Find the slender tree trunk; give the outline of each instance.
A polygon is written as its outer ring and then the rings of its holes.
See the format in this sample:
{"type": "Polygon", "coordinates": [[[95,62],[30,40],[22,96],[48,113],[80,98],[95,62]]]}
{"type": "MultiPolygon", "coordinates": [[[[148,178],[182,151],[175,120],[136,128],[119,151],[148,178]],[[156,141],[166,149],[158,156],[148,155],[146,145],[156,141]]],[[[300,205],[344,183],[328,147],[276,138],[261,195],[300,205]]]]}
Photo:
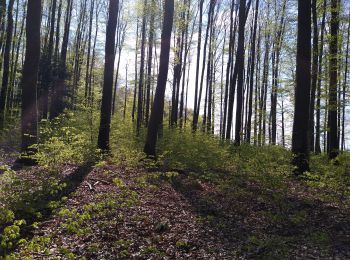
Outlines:
{"type": "Polygon", "coordinates": [[[329,159],[335,159],[338,155],[339,150],[338,135],[337,115],[338,103],[337,97],[338,73],[338,42],[339,20],[339,4],[338,0],[332,0],[331,3],[332,10],[331,11],[331,15],[330,32],[331,36],[329,49],[330,47],[329,71],[330,75],[329,90],[328,118],[328,136],[329,144],[328,142],[329,150],[329,159]]]}
{"type": "Polygon", "coordinates": [[[315,146],[315,153],[320,154],[321,152],[321,140],[320,142],[321,136],[321,88],[322,82],[321,78],[323,61],[324,38],[324,37],[326,21],[326,14],[327,0],[324,0],[323,5],[323,14],[321,28],[320,44],[318,68],[317,92],[316,107],[316,125],[315,146]]]}
{"type": "Polygon", "coordinates": [[[109,141],[110,130],[111,114],[112,99],[113,83],[113,76],[115,56],[115,39],[119,7],[119,0],[109,0],[109,13],[107,26],[106,33],[105,56],[104,80],[103,87],[102,97],[101,114],[101,118],[99,131],[98,142],[98,148],[106,152],[110,150],[109,141]]]}
{"type": "Polygon", "coordinates": [[[237,60],[238,79],[237,86],[237,108],[236,113],[235,136],[235,145],[241,145],[241,139],[243,127],[242,125],[243,105],[244,95],[243,97],[244,79],[244,64],[245,60],[244,47],[245,27],[247,7],[246,9],[246,0],[240,0],[239,15],[239,32],[237,52],[236,60],[237,60]]]}
{"type": "Polygon", "coordinates": [[[312,6],[313,28],[313,52],[312,73],[312,82],[311,91],[310,110],[309,131],[310,150],[313,152],[315,151],[315,141],[314,132],[315,122],[314,118],[315,106],[316,91],[317,87],[318,73],[318,55],[319,50],[318,41],[319,41],[318,36],[318,32],[317,11],[317,0],[312,0],[312,6]]]}
{"type": "Polygon", "coordinates": [[[64,111],[65,107],[65,101],[64,99],[67,93],[65,82],[67,75],[66,61],[67,59],[68,45],[70,29],[72,15],[73,5],[73,0],[69,0],[67,7],[65,23],[64,33],[62,41],[61,53],[60,58],[58,72],[58,78],[53,89],[52,94],[51,104],[50,111],[50,118],[52,119],[58,116],[64,111]]]}
{"type": "Polygon", "coordinates": [[[85,99],[87,103],[88,98],[89,80],[89,78],[92,76],[89,74],[90,66],[91,48],[92,32],[93,22],[94,12],[94,8],[95,0],[91,0],[90,7],[89,27],[88,38],[88,45],[87,54],[86,67],[85,86],[85,99]]]}
{"type": "Polygon", "coordinates": [[[246,142],[250,144],[251,138],[251,123],[253,108],[253,97],[254,79],[253,81],[255,66],[256,46],[257,27],[259,12],[259,0],[256,0],[254,23],[253,33],[252,46],[251,54],[252,54],[251,60],[250,81],[249,87],[250,89],[249,93],[250,93],[249,97],[248,114],[247,124],[247,128],[246,132],[247,132],[246,138],[246,142]]]}
{"type": "Polygon", "coordinates": [[[7,93],[9,85],[10,61],[10,55],[12,43],[13,31],[13,12],[14,0],[9,0],[8,8],[7,13],[7,21],[6,38],[4,54],[3,68],[2,85],[1,91],[0,94],[0,129],[1,131],[4,127],[5,120],[6,106],[6,101],[7,93]]]}
{"type": "Polygon", "coordinates": [[[135,118],[136,108],[136,104],[138,79],[138,52],[139,30],[139,24],[137,20],[136,38],[135,58],[135,81],[134,86],[133,101],[132,116],[132,120],[133,122],[135,118]]]}
{"type": "Polygon", "coordinates": [[[174,8],[174,0],[166,0],[164,6],[164,16],[161,40],[161,48],[159,69],[156,92],[155,95],[154,104],[152,109],[151,114],[144,151],[148,156],[156,156],[156,145],[159,128],[163,121],[164,101],[165,92],[168,75],[169,63],[170,50],[171,36],[173,24],[174,8]]]}
{"type": "Polygon", "coordinates": [[[342,94],[343,103],[342,118],[342,131],[341,142],[342,146],[341,147],[341,151],[345,151],[345,129],[346,131],[345,125],[346,115],[345,117],[346,111],[346,93],[347,87],[348,67],[349,52],[350,42],[350,11],[349,13],[348,26],[347,35],[347,39],[345,56],[345,69],[343,85],[342,94]]]}
{"type": "Polygon", "coordinates": [[[138,86],[138,97],[137,122],[137,135],[139,135],[140,134],[141,126],[143,118],[143,96],[144,82],[145,52],[146,32],[146,18],[147,0],[144,1],[143,12],[141,35],[142,33],[141,41],[141,55],[140,72],[138,86]]]}
{"type": "Polygon", "coordinates": [[[126,70],[125,73],[125,86],[124,101],[123,119],[125,120],[126,116],[127,103],[128,93],[128,65],[127,63],[125,70],[126,70]]]}
{"type": "Polygon", "coordinates": [[[193,122],[193,131],[197,131],[198,121],[196,110],[197,112],[198,98],[199,79],[200,67],[201,45],[202,45],[202,32],[203,10],[204,0],[200,0],[199,3],[199,10],[200,8],[199,17],[199,21],[198,38],[197,53],[196,72],[195,91],[194,103],[193,122]]]}
{"type": "MultiPolygon", "coordinates": [[[[42,87],[42,95],[40,98],[41,102],[42,101],[41,105],[43,117],[45,120],[48,116],[49,108],[49,93],[51,86],[52,88],[53,77],[52,79],[53,67],[52,69],[53,63],[54,42],[55,28],[55,16],[56,12],[57,0],[53,0],[51,10],[51,16],[50,26],[49,41],[44,53],[43,62],[42,83],[41,81],[42,87]]],[[[50,117],[52,120],[51,116],[50,117]]]]}
{"type": "MultiPolygon", "coordinates": [[[[147,70],[148,68],[147,75],[146,98],[146,105],[145,120],[145,124],[147,127],[149,121],[150,105],[151,102],[150,97],[151,93],[152,75],[152,66],[153,52],[154,32],[154,25],[155,15],[153,11],[150,18],[150,20],[149,39],[148,40],[148,61],[147,70]]],[[[155,0],[151,0],[151,9],[156,8],[156,5],[155,0]]]]}
{"type": "MultiPolygon", "coordinates": [[[[6,11],[6,0],[0,0],[0,25],[1,27],[4,23],[4,19],[6,11]]],[[[1,36],[0,46],[4,45],[3,44],[2,40],[4,39],[1,36]]]]}

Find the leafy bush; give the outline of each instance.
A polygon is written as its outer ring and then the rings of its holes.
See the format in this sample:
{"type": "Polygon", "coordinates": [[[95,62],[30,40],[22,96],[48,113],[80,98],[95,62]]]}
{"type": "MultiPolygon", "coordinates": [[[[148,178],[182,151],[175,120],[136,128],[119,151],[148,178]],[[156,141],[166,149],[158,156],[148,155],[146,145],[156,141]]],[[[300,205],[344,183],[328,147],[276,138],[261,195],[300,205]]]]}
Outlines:
{"type": "Polygon", "coordinates": [[[221,143],[217,137],[208,135],[200,132],[194,134],[191,130],[164,129],[163,137],[159,142],[159,147],[158,151],[159,157],[165,167],[172,169],[186,170],[190,171],[199,172],[215,170],[229,170],[233,164],[232,163],[232,157],[229,145],[221,143]]]}
{"type": "Polygon", "coordinates": [[[336,159],[330,162],[327,157],[328,156],[323,154],[321,155],[313,156],[311,162],[311,171],[307,175],[307,183],[312,186],[323,190],[322,194],[325,199],[337,202],[342,204],[346,204],[350,205],[350,153],[344,153],[339,155],[336,159]]]}
{"type": "Polygon", "coordinates": [[[40,135],[40,144],[37,146],[38,152],[35,157],[42,166],[55,166],[65,164],[81,164],[87,161],[94,161],[98,155],[95,142],[96,140],[97,126],[94,124],[89,124],[88,119],[83,110],[79,112],[67,112],[59,117],[51,121],[45,121],[41,122],[40,135]]]}
{"type": "Polygon", "coordinates": [[[112,120],[111,127],[111,131],[110,144],[112,152],[112,157],[113,163],[121,166],[133,168],[139,166],[141,161],[146,157],[143,152],[144,138],[144,133],[143,131],[139,137],[136,136],[136,132],[134,130],[134,124],[130,119],[126,120],[122,119],[120,115],[116,115],[112,120]]]}

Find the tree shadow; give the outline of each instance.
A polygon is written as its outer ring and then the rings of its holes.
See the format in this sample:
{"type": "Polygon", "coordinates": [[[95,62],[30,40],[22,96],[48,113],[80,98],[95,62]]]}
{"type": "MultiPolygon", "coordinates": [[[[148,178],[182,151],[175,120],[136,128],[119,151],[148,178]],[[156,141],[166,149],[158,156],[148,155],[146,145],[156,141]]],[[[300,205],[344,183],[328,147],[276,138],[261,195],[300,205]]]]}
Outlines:
{"type": "Polygon", "coordinates": [[[172,181],[173,188],[186,198],[200,218],[204,220],[203,228],[214,230],[215,234],[225,248],[238,251],[240,255],[245,258],[270,259],[295,257],[308,258],[327,258],[350,259],[350,214],[349,209],[343,209],[320,201],[316,199],[293,196],[282,196],[276,195],[276,191],[267,190],[257,185],[251,185],[244,181],[239,182],[237,186],[232,186],[231,190],[224,191],[212,185],[211,188],[205,187],[196,179],[182,174],[172,181]]]}

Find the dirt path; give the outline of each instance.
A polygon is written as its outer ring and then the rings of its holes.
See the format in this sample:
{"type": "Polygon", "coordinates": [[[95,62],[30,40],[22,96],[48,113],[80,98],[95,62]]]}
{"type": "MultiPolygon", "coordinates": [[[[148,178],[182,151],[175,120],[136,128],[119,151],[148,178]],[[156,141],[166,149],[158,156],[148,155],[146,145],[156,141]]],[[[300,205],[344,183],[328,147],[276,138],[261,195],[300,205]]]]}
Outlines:
{"type": "Polygon", "coordinates": [[[69,198],[63,200],[64,204],[56,206],[55,214],[45,222],[38,224],[32,240],[25,242],[23,247],[17,253],[18,258],[29,256],[35,259],[56,259],[60,257],[67,259],[122,259],[338,259],[350,259],[350,213],[315,201],[305,201],[293,195],[286,198],[288,207],[279,212],[278,206],[270,197],[266,197],[258,187],[244,183],[232,185],[232,189],[224,192],[211,183],[175,173],[149,173],[141,169],[135,170],[127,170],[110,165],[106,165],[94,169],[69,198]]]}
{"type": "Polygon", "coordinates": [[[107,259],[233,259],[234,251],[227,249],[204,220],[198,216],[189,202],[182,194],[177,192],[168,181],[168,177],[155,175],[150,177],[145,172],[127,171],[117,168],[108,166],[92,171],[76,191],[67,201],[64,208],[59,208],[53,217],[40,225],[34,233],[33,242],[28,244],[18,252],[20,257],[30,256],[36,259],[52,259],[59,256],[68,258],[107,259]],[[150,184],[145,178],[151,179],[154,184],[150,184]]]}

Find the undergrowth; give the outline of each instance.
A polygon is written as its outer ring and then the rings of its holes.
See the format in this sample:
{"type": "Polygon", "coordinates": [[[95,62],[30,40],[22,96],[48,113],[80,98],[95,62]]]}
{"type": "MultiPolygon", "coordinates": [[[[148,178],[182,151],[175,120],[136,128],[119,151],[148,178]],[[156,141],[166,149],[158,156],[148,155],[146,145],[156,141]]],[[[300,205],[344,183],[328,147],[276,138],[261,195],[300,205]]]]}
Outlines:
{"type": "MultiPolygon", "coordinates": [[[[284,148],[277,146],[254,147],[249,145],[235,147],[231,143],[223,142],[215,136],[206,134],[201,132],[193,133],[190,128],[176,129],[164,128],[157,148],[158,162],[148,161],[142,151],[145,137],[144,129],[137,138],[135,132],[135,124],[130,120],[125,120],[118,114],[112,119],[111,130],[111,156],[108,160],[117,166],[134,169],[140,167],[161,168],[169,171],[189,173],[196,178],[214,183],[227,195],[240,196],[252,195],[247,188],[247,183],[252,183],[260,188],[261,193],[255,196],[261,196],[263,200],[270,200],[276,208],[274,215],[268,216],[279,222],[299,222],[304,219],[302,212],[292,212],[286,200],[290,187],[290,181],[294,181],[291,152],[284,148]]],[[[64,189],[66,184],[61,182],[58,174],[62,166],[73,165],[81,165],[87,162],[94,162],[98,165],[103,163],[100,151],[96,148],[99,118],[98,111],[81,107],[75,111],[68,111],[55,120],[40,122],[40,144],[36,146],[38,151],[36,158],[40,166],[35,170],[23,171],[20,175],[11,170],[6,166],[1,166],[0,185],[0,251],[5,252],[22,243],[20,239],[20,234],[22,227],[26,226],[26,222],[14,213],[19,211],[23,212],[40,221],[41,214],[40,209],[47,207],[59,207],[61,202],[52,202],[46,205],[35,205],[38,198],[52,195],[64,189]]],[[[311,169],[300,182],[318,191],[316,195],[324,201],[331,202],[344,206],[350,206],[350,153],[340,154],[336,160],[329,162],[325,155],[311,156],[311,169]]],[[[13,142],[14,138],[9,138],[9,143],[13,142]]],[[[260,244],[255,239],[252,243],[260,244]]],[[[6,135],[1,137],[6,140],[6,135]]]]}

